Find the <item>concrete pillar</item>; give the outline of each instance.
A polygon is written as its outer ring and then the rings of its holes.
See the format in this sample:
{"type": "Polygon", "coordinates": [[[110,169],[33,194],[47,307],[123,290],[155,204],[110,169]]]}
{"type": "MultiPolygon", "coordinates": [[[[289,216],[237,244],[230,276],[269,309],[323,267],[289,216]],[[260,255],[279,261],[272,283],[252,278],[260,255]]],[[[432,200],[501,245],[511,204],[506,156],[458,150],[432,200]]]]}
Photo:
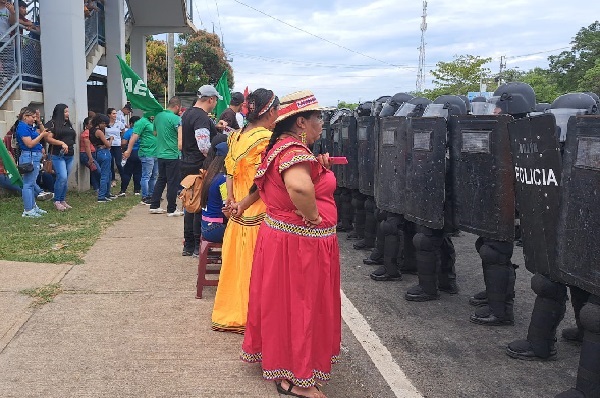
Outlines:
{"type": "Polygon", "coordinates": [[[116,56],[118,55],[125,60],[125,35],[124,12],[124,4],[123,0],[107,0],[105,8],[106,55],[108,107],[112,107],[120,110],[126,102],[126,97],[124,92],[119,63],[116,56]]]}
{"type": "MultiPolygon", "coordinates": [[[[146,34],[140,29],[134,26],[129,38],[131,67],[140,77],[143,81],[147,83],[147,64],[146,41],[146,34]]],[[[133,115],[142,116],[143,112],[134,108],[133,115]]]]}
{"type": "MultiPolygon", "coordinates": [[[[87,99],[85,43],[85,27],[82,3],[70,0],[40,1],[41,29],[44,33],[41,35],[44,105],[45,121],[50,120],[55,105],[62,102],[69,106],[70,119],[78,134],[81,133],[81,127],[84,119],[87,115],[87,99]]],[[[70,186],[79,190],[89,189],[89,180],[86,168],[79,173],[78,144],[77,139],[76,158],[73,172],[70,181],[70,186]]]]}

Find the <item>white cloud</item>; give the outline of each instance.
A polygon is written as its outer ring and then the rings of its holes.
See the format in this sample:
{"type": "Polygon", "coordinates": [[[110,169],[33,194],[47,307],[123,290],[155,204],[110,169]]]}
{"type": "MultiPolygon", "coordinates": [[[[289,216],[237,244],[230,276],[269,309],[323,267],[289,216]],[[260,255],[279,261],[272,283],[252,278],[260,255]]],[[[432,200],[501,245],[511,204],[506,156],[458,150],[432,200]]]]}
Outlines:
{"type": "MultiPolygon", "coordinates": [[[[413,91],[415,86],[419,53],[422,3],[417,1],[380,0],[376,1],[338,0],[334,1],[310,0],[292,2],[267,0],[241,1],[267,14],[354,51],[349,51],[292,28],[232,0],[218,0],[220,19],[213,0],[194,0],[196,25],[212,31],[213,21],[216,33],[223,32],[225,47],[232,55],[236,89],[268,87],[281,96],[298,89],[310,88],[324,105],[334,105],[338,99],[353,102],[369,100],[402,91],[413,91]]],[[[508,66],[527,70],[536,66],[548,67],[547,56],[554,53],[534,54],[568,45],[578,30],[591,24],[600,12],[600,2],[587,2],[584,14],[592,16],[587,20],[580,12],[574,12],[572,3],[550,0],[542,3],[518,0],[491,2],[480,0],[429,0],[428,5],[428,29],[426,35],[426,71],[439,61],[451,61],[454,55],[470,54],[494,58],[487,66],[494,72],[498,71],[500,55],[508,56],[508,66]]],[[[425,87],[431,87],[431,78],[427,77],[425,87]]]]}

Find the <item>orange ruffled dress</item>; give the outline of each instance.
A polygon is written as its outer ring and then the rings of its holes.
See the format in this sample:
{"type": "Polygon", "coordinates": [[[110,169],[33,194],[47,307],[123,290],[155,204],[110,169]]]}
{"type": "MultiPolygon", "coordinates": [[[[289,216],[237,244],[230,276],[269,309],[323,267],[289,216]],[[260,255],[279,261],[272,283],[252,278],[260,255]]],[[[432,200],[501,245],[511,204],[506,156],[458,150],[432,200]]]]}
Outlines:
{"type": "Polygon", "coordinates": [[[307,147],[289,137],[278,142],[263,161],[255,179],[262,199],[267,204],[267,215],[258,235],[251,278],[248,318],[242,349],[241,359],[247,362],[262,362],[263,377],[268,380],[288,379],[298,387],[311,387],[318,381],[326,381],[330,379],[331,364],[336,361],[340,352],[341,332],[340,266],[338,241],[336,235],[337,213],[333,195],[337,182],[333,173],[321,166],[307,147]],[[307,228],[300,217],[294,213],[295,208],[285,187],[281,173],[293,165],[305,162],[310,165],[319,213],[324,221],[316,228],[307,228]]]}
{"type": "MultiPolygon", "coordinates": [[[[222,263],[212,316],[212,330],[244,333],[246,322],[248,305],[249,283],[255,245],[259,227],[265,216],[265,204],[260,199],[245,211],[241,217],[230,217],[224,235],[222,249],[222,263]]],[[[229,150],[225,162],[228,177],[233,178],[233,194],[236,201],[243,199],[248,193],[254,182],[254,177],[261,162],[261,155],[264,151],[272,134],[270,130],[261,127],[243,132],[237,131],[232,133],[228,139],[229,150]]]]}

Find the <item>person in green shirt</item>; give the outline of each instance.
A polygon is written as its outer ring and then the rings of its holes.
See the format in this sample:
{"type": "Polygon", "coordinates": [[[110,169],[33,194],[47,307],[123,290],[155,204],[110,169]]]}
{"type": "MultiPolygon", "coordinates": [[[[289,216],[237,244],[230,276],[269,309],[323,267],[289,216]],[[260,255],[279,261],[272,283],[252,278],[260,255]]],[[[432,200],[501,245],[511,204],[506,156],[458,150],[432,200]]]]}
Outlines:
{"type": "Polygon", "coordinates": [[[149,213],[154,214],[162,214],[167,213],[168,217],[184,215],[182,211],[177,210],[176,205],[176,200],[180,182],[179,157],[180,157],[179,144],[179,140],[181,125],[181,119],[178,115],[181,108],[181,102],[178,97],[174,97],[169,100],[167,109],[159,113],[155,117],[154,124],[157,140],[156,156],[158,161],[158,176],[151,200],[149,213]],[[167,210],[160,208],[161,197],[166,186],[167,190],[167,210]]]}
{"type": "Polygon", "coordinates": [[[150,205],[151,198],[153,194],[158,174],[158,163],[156,155],[157,147],[157,139],[152,120],[155,117],[143,117],[135,123],[133,129],[133,134],[128,144],[128,148],[123,154],[123,158],[126,159],[131,155],[133,147],[138,140],[139,146],[138,155],[142,164],[142,173],[140,182],[142,199],[141,204],[150,205]]]}

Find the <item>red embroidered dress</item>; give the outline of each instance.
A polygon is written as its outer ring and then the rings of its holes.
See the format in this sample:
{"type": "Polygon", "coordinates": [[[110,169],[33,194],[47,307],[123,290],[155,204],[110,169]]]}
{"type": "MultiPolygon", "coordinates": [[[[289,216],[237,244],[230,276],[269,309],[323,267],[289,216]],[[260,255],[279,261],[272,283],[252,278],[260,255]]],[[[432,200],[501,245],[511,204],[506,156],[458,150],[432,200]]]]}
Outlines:
{"type": "Polygon", "coordinates": [[[306,146],[290,137],[279,141],[267,155],[258,169],[255,180],[261,197],[267,207],[267,214],[258,234],[251,277],[248,316],[241,357],[246,362],[262,362],[263,376],[267,380],[287,379],[299,387],[312,387],[317,380],[326,381],[330,378],[331,364],[335,362],[340,352],[341,332],[340,266],[338,241],[336,235],[337,213],[333,195],[336,185],[335,175],[319,164],[315,157],[306,146]],[[306,162],[310,165],[318,209],[323,221],[317,228],[307,228],[300,217],[294,213],[296,209],[287,192],[281,173],[293,165],[306,162]]]}

